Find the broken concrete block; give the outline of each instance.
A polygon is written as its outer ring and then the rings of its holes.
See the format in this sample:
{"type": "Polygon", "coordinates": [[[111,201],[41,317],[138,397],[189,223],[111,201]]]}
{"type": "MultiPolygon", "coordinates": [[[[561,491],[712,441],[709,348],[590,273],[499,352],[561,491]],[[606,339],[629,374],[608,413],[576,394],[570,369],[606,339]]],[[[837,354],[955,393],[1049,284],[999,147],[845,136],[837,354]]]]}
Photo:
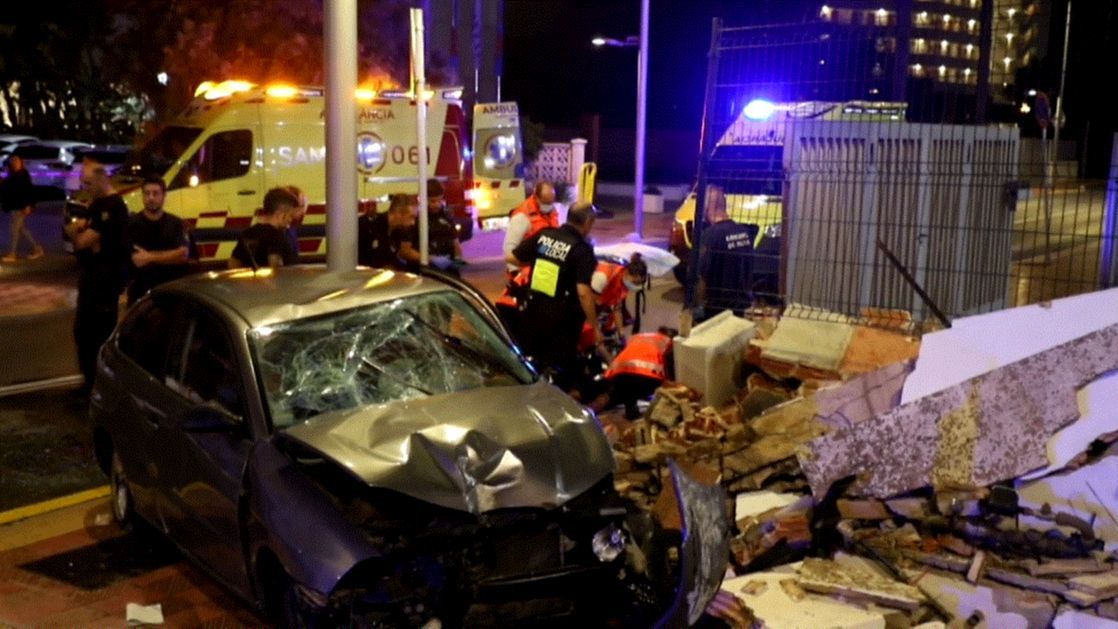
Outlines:
{"type": "MultiPolygon", "coordinates": [[[[1025,629],[1049,627],[1056,610],[1056,605],[1049,596],[985,580],[973,585],[952,574],[923,570],[906,570],[905,574],[913,579],[919,579],[919,583],[926,593],[937,601],[953,615],[957,622],[961,623],[978,613],[984,622],[977,626],[1002,629],[1025,629]]],[[[965,625],[952,623],[952,627],[965,625]]]]}
{"type": "Polygon", "coordinates": [[[1118,570],[1104,573],[1083,575],[1074,577],[1068,580],[1070,586],[1074,589],[1102,599],[1110,598],[1118,596],[1118,570]]]}
{"type": "Polygon", "coordinates": [[[986,556],[986,552],[982,550],[978,550],[974,554],[966,574],[966,580],[972,584],[976,583],[983,573],[985,566],[986,556]]]}
{"type": "Polygon", "coordinates": [[[843,428],[877,417],[892,410],[898,406],[903,385],[908,374],[913,369],[913,362],[900,362],[863,374],[841,383],[828,385],[814,392],[812,396],[820,421],[830,427],[843,428]]]}
{"type": "Polygon", "coordinates": [[[932,394],[988,372],[1069,342],[1090,333],[1118,323],[1118,287],[1055,300],[1043,305],[1037,304],[955,319],[950,328],[923,335],[917,367],[906,382],[902,402],[906,403],[932,394]]]}
{"type": "Polygon", "coordinates": [[[798,571],[798,583],[805,590],[829,594],[838,594],[850,600],[869,602],[902,609],[915,610],[924,602],[924,597],[918,589],[910,585],[880,576],[852,565],[842,565],[833,561],[814,558],[806,558],[798,571]]]}
{"type": "Polygon", "coordinates": [[[756,518],[771,511],[775,511],[794,504],[800,500],[801,496],[793,494],[785,494],[768,491],[742,492],[734,496],[735,506],[734,519],[738,522],[751,518],[756,518]]]}
{"type": "Polygon", "coordinates": [[[884,498],[927,486],[983,486],[1021,475],[1047,463],[1044,446],[1051,435],[1077,418],[1076,391],[1100,375],[1118,368],[1118,325],[1112,326],[901,406],[877,418],[829,433],[810,442],[798,458],[815,494],[820,496],[837,480],[853,475],[858,478],[849,493],[884,498]]]}
{"type": "Polygon", "coordinates": [[[1077,400],[1080,416],[1076,421],[1058,431],[1046,444],[1048,465],[1023,476],[1022,480],[1041,477],[1069,466],[1086,464],[1085,454],[1097,439],[1110,443],[1114,443],[1118,426],[1118,413],[1113,412],[1118,406],[1118,373],[1110,373],[1097,378],[1078,391],[1077,400]]]}
{"type": "Polygon", "coordinates": [[[840,516],[845,519],[866,520],[886,520],[892,517],[882,501],[874,500],[862,500],[840,499],[837,502],[837,506],[840,516]]]}
{"type": "Polygon", "coordinates": [[[805,365],[836,372],[842,361],[855,330],[854,320],[842,315],[792,304],[788,307],[771,337],[764,342],[762,357],[787,363],[805,365]]]}
{"type": "Polygon", "coordinates": [[[673,347],[677,378],[683,383],[702,392],[705,403],[717,407],[732,399],[742,382],[742,358],[744,349],[754,334],[754,323],[735,316],[727,310],[694,327],[687,337],[675,336],[673,347]]]}
{"type": "Polygon", "coordinates": [[[918,356],[920,349],[919,339],[897,331],[867,326],[859,326],[855,330],[840,364],[837,370],[846,377],[850,377],[873,371],[892,364],[910,362],[918,356]]]}
{"type": "Polygon", "coordinates": [[[1113,565],[1100,563],[1096,558],[1086,558],[1082,559],[1056,559],[1040,561],[1029,559],[1023,560],[1021,563],[1032,576],[1047,577],[1047,576],[1066,577],[1111,571],[1113,565]]]}
{"type": "Polygon", "coordinates": [[[761,415],[764,411],[790,400],[791,394],[787,392],[780,392],[763,389],[754,389],[746,394],[740,403],[740,416],[747,419],[761,415]]]}
{"type": "Polygon", "coordinates": [[[929,514],[928,507],[928,500],[921,498],[895,498],[897,499],[887,500],[885,504],[889,511],[898,516],[913,520],[921,520],[929,514]]]}
{"type": "Polygon", "coordinates": [[[807,594],[795,584],[794,574],[778,571],[789,567],[783,567],[772,570],[726,579],[721,588],[738,594],[744,602],[754,613],[760,625],[766,627],[799,628],[805,629],[819,627],[842,629],[867,629],[873,627],[886,627],[885,616],[889,611],[845,602],[824,596],[807,594]],[[746,583],[756,583],[748,588],[756,592],[742,591],[746,583]],[[781,581],[787,581],[789,586],[782,585],[781,581]],[[791,596],[785,587],[792,589],[791,596]]]}

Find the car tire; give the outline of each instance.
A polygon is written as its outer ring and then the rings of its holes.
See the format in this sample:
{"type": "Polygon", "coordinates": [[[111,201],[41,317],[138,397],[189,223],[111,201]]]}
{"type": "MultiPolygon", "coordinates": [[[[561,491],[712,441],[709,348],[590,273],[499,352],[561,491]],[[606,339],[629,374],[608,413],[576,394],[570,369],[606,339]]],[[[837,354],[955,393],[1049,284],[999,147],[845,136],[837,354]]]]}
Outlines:
{"type": "Polygon", "coordinates": [[[118,454],[114,449],[112,456],[110,471],[111,499],[111,506],[113,518],[121,528],[128,532],[134,532],[138,528],[138,516],[136,515],[133,495],[118,454]]]}

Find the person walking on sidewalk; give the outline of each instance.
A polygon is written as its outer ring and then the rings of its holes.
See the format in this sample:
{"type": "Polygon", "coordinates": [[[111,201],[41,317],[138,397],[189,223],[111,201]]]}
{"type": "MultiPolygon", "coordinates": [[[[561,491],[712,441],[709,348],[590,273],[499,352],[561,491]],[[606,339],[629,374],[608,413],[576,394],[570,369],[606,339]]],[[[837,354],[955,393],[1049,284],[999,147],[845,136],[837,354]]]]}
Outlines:
{"type": "Polygon", "coordinates": [[[132,215],[127,228],[127,237],[132,250],[131,259],[133,269],[131,282],[127,289],[128,304],[132,305],[151,289],[160,284],[184,276],[189,270],[190,242],[183,220],[163,210],[166,188],[164,180],[156,175],[145,179],[142,185],[143,210],[132,215]]]}
{"type": "Polygon", "coordinates": [[[82,392],[87,396],[91,390],[94,380],[97,354],[101,346],[110,336],[116,324],[119,310],[119,300],[126,277],[129,254],[126,239],[128,208],[120,195],[116,193],[104,166],[94,161],[83,164],[82,185],[91,194],[92,200],[84,218],[77,218],[65,225],[64,232],[72,243],[81,268],[79,278],[74,330],[79,366],[84,379],[82,392]]]}
{"type": "Polygon", "coordinates": [[[34,188],[29,174],[25,167],[22,157],[18,155],[12,155],[8,162],[8,175],[0,185],[0,203],[4,212],[9,215],[11,239],[11,245],[8,253],[2,258],[3,262],[10,263],[18,260],[18,246],[21,239],[25,238],[31,246],[32,250],[27,259],[35,259],[43,256],[43,249],[35,240],[31,232],[26,226],[26,219],[32,212],[35,202],[34,188]]]}

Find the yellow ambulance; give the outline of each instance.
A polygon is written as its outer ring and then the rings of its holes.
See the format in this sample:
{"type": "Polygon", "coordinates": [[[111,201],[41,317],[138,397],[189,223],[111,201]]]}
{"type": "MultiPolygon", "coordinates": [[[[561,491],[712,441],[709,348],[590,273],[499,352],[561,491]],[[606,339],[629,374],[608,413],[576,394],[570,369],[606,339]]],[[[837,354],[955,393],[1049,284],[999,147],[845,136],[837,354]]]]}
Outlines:
{"type": "MultiPolygon", "coordinates": [[[[201,84],[187,109],[136,152],[113,179],[133,212],[143,208],[139,188],[143,174],[160,174],[167,183],[165,209],[182,218],[191,228],[202,262],[229,258],[240,232],[252,224],[266,191],[276,186],[295,185],[307,193],[308,210],[297,230],[302,257],[325,255],[325,105],[323,88],[275,84],[261,85],[241,81],[201,84]]],[[[486,198],[492,211],[495,199],[512,209],[512,200],[479,192],[482,184],[494,190],[493,180],[511,189],[510,182],[497,178],[504,170],[476,185],[471,176],[469,133],[461,102],[461,87],[429,89],[422,97],[427,106],[427,149],[421,152],[416,144],[414,96],[405,90],[358,90],[358,205],[354,212],[386,207],[389,194],[418,192],[417,167],[422,155],[427,161],[429,175],[442,181],[448,203],[463,241],[471,236],[475,217],[474,198],[486,198]]],[[[518,202],[524,198],[522,180],[518,202]]],[[[519,148],[519,129],[514,135],[519,148]]]]}

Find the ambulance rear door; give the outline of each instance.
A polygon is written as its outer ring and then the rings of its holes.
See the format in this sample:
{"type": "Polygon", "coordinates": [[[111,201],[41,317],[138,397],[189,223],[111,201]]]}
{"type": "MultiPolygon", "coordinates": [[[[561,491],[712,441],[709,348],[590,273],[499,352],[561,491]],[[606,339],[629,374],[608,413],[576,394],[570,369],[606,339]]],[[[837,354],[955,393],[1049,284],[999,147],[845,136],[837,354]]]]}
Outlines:
{"type": "Polygon", "coordinates": [[[518,107],[515,102],[498,103],[479,103],[474,106],[473,169],[474,184],[473,199],[478,210],[479,222],[484,231],[506,227],[509,213],[526,198],[522,170],[523,159],[518,107]]]}

